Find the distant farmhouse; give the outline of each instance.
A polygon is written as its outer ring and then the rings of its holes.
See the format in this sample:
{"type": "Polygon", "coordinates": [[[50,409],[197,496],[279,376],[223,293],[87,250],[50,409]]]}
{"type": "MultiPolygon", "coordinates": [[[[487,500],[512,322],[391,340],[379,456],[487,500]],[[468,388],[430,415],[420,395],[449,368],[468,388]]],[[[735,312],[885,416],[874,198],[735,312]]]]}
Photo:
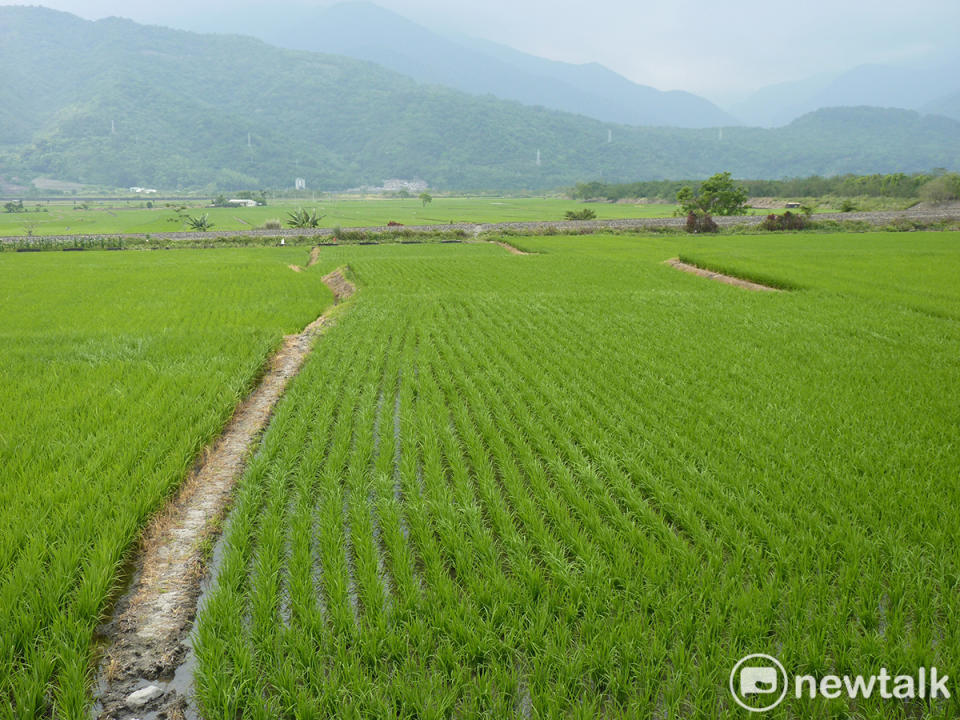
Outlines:
{"type": "Polygon", "coordinates": [[[144,194],[153,194],[157,193],[157,189],[152,188],[134,187],[130,187],[129,190],[131,193],[144,194]]]}
{"type": "Polygon", "coordinates": [[[226,202],[228,206],[241,207],[256,207],[257,203],[254,199],[230,199],[226,202]]]}
{"type": "Polygon", "coordinates": [[[376,188],[386,192],[398,192],[401,190],[405,190],[411,193],[417,193],[427,190],[428,184],[422,180],[388,179],[383,182],[382,188],[376,188]]]}

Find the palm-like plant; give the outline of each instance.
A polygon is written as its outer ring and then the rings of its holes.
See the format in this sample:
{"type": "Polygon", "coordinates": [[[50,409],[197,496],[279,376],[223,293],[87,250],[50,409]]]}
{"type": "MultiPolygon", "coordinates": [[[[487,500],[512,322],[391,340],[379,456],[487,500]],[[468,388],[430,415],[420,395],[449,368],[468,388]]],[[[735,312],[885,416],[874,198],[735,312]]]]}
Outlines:
{"type": "Polygon", "coordinates": [[[315,209],[311,212],[303,208],[299,208],[288,213],[288,217],[287,224],[293,228],[317,228],[325,215],[318,215],[318,211],[315,209]]]}
{"type": "Polygon", "coordinates": [[[197,216],[187,216],[186,221],[191,230],[200,231],[205,231],[210,230],[213,226],[208,213],[197,216]]]}

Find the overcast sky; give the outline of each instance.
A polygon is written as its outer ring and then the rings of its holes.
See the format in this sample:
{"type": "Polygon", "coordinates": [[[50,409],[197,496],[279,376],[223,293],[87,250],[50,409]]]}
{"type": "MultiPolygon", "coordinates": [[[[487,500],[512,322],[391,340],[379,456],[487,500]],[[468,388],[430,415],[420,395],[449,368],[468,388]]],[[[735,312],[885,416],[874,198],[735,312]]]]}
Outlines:
{"type": "MultiPolygon", "coordinates": [[[[728,3],[715,0],[600,0],[487,0],[468,2],[441,0],[375,0],[378,4],[429,27],[490,39],[536,55],[571,62],[597,61],[640,83],[663,89],[684,89],[724,102],[763,85],[844,69],[866,63],[920,64],[959,54],[957,39],[960,28],[960,0],[734,0],[728,3]]],[[[248,0],[50,0],[42,4],[93,19],[116,15],[144,22],[194,29],[191,18],[199,7],[228,12],[241,6],[258,5],[280,9],[287,2],[324,6],[334,3],[322,0],[277,0],[267,3],[248,0]]],[[[2,0],[0,4],[27,4],[2,0]]]]}

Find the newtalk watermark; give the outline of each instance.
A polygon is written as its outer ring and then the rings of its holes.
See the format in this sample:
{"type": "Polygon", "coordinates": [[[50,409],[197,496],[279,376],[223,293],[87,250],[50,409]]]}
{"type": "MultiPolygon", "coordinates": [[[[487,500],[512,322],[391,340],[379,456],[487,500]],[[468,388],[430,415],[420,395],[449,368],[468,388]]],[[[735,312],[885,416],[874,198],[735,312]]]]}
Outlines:
{"type": "Polygon", "coordinates": [[[925,699],[949,699],[951,694],[947,687],[949,677],[939,673],[936,667],[920,668],[915,675],[890,675],[886,668],[881,668],[879,674],[870,676],[828,675],[819,678],[809,675],[797,675],[790,679],[783,665],[773,656],[756,653],[742,658],[734,667],[730,675],[730,692],[740,706],[751,712],[766,712],[778,706],[789,694],[798,699],[814,699],[819,697],[833,699],[845,696],[852,698],[864,698],[877,697],[894,700],[925,699]]]}

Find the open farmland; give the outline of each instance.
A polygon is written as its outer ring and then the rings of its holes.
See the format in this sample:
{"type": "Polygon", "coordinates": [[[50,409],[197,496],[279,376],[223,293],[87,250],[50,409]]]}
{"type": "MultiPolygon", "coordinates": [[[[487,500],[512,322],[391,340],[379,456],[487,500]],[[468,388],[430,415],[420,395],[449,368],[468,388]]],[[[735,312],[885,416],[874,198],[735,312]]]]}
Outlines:
{"type": "Polygon", "coordinates": [[[287,228],[288,213],[298,208],[316,209],[323,217],[320,227],[349,227],[382,226],[392,221],[408,225],[442,225],[461,223],[548,221],[563,220],[565,211],[592,208],[601,219],[669,217],[677,206],[670,204],[630,204],[586,203],[558,198],[470,197],[436,197],[426,206],[416,197],[405,199],[340,197],[334,196],[309,200],[271,200],[269,205],[257,207],[209,208],[209,199],[154,201],[154,208],[144,208],[145,202],[107,199],[76,204],[71,201],[23,201],[28,212],[0,214],[0,236],[36,236],[117,233],[167,233],[188,230],[184,216],[208,213],[214,230],[244,231],[258,228],[270,221],[277,221],[287,228]],[[184,210],[179,215],[176,210],[183,206],[184,210]]]}
{"type": "Polygon", "coordinates": [[[239,400],[249,391],[269,354],[278,346],[282,334],[301,329],[333,300],[328,290],[312,275],[291,272],[286,264],[301,260],[303,254],[280,249],[173,253],[48,253],[0,256],[0,504],[0,717],[88,716],[93,636],[125,557],[149,516],[158,510],[181,481],[200,450],[219,432],[239,400]]]}
{"type": "MultiPolygon", "coordinates": [[[[214,589],[206,599],[197,630],[197,700],[206,717],[716,717],[740,715],[726,688],[731,667],[747,653],[771,653],[793,674],[915,673],[920,665],[960,674],[960,524],[960,381],[960,233],[713,238],[558,237],[518,239],[528,256],[510,255],[492,244],[323,248],[318,272],[349,264],[360,291],[294,381],[239,486],[214,589]],[[677,256],[790,288],[780,293],[754,293],[677,271],[663,262],[677,256]]],[[[787,699],[773,717],[956,717],[957,695],[947,701],[787,699]]]]}

